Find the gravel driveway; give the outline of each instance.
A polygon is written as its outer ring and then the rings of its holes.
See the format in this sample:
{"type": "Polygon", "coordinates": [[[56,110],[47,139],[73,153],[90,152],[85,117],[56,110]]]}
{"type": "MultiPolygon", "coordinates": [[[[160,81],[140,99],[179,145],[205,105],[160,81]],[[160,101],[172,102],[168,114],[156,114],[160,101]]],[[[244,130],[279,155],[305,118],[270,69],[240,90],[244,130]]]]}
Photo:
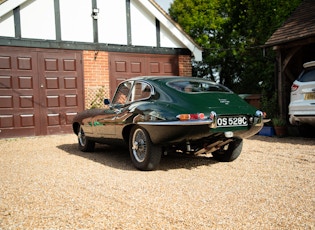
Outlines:
{"type": "Polygon", "coordinates": [[[258,136],[245,140],[242,154],[236,161],[229,163],[218,163],[210,158],[171,155],[163,157],[159,169],[151,172],[142,172],[134,169],[127,148],[98,145],[95,153],[81,153],[77,148],[75,135],[61,135],[0,140],[0,229],[205,229],[315,229],[315,139],[289,138],[274,138],[258,136]]]}

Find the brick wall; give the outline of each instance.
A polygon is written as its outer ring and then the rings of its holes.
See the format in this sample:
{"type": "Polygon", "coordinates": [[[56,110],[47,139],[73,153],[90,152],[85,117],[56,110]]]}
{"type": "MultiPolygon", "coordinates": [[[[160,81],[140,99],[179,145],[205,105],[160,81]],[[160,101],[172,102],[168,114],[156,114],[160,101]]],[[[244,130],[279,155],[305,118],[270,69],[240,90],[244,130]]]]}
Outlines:
{"type": "MultiPolygon", "coordinates": [[[[102,51],[83,51],[83,57],[84,79],[85,105],[84,105],[86,110],[92,107],[102,107],[104,98],[110,98],[110,90],[109,67],[109,56],[108,52],[102,51]]],[[[192,72],[191,57],[188,55],[179,55],[178,62],[179,76],[191,76],[192,72]]]]}
{"type": "Polygon", "coordinates": [[[102,104],[103,99],[109,97],[109,75],[108,56],[108,52],[96,51],[83,51],[83,55],[84,77],[85,101],[85,109],[91,108],[92,104],[102,104]]]}
{"type": "Polygon", "coordinates": [[[182,76],[192,76],[192,68],[191,57],[188,55],[179,55],[178,61],[179,63],[179,75],[182,76]]]}

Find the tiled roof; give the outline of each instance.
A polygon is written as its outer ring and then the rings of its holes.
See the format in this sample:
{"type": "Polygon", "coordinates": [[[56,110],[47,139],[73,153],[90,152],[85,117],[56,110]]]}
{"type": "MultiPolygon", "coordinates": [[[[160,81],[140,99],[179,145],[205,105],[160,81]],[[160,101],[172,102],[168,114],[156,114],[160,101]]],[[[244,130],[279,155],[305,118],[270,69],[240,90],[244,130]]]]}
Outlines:
{"type": "Polygon", "coordinates": [[[284,23],[280,28],[275,31],[265,44],[265,46],[272,46],[279,45],[285,43],[311,37],[315,37],[315,0],[304,0],[300,5],[284,23]]]}

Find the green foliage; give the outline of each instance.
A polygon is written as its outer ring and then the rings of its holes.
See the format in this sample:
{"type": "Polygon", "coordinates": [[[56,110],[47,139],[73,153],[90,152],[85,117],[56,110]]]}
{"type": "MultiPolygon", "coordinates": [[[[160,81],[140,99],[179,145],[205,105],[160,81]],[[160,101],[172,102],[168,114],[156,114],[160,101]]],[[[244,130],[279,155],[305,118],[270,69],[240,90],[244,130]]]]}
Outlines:
{"type": "Polygon", "coordinates": [[[204,49],[203,58],[203,62],[193,64],[193,75],[199,77],[206,77],[219,82],[227,86],[237,93],[261,93],[262,90],[272,90],[269,92],[274,92],[274,69],[275,59],[274,54],[271,50],[264,55],[261,47],[278,27],[285,21],[296,7],[300,4],[302,0],[194,0],[174,0],[169,10],[171,17],[180,24],[185,31],[204,49]],[[272,88],[266,84],[273,84],[272,88]]]}
{"type": "Polygon", "coordinates": [[[287,126],[286,125],[286,120],[280,117],[274,117],[273,119],[272,117],[272,122],[275,127],[287,126]]]}
{"type": "Polygon", "coordinates": [[[266,117],[270,119],[271,118],[276,117],[278,114],[278,108],[277,93],[270,94],[265,90],[262,91],[261,106],[261,110],[265,112],[266,113],[266,117]]]}
{"type": "Polygon", "coordinates": [[[97,108],[102,108],[104,105],[104,101],[105,89],[103,85],[101,88],[99,88],[96,94],[94,99],[92,101],[90,105],[90,109],[97,108]]]}

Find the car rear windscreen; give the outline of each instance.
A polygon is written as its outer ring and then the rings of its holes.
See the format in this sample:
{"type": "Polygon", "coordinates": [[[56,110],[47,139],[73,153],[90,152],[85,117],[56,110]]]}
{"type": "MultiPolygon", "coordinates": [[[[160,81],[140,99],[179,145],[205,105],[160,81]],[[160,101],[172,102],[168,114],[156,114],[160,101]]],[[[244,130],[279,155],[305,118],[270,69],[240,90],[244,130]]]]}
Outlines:
{"type": "Polygon", "coordinates": [[[303,82],[308,82],[315,81],[315,68],[311,68],[313,69],[306,69],[301,75],[298,80],[298,81],[303,82]]]}
{"type": "Polygon", "coordinates": [[[179,91],[188,93],[205,92],[231,92],[229,89],[222,85],[215,83],[216,82],[198,80],[194,81],[180,80],[181,81],[176,80],[178,81],[173,81],[168,83],[168,87],[169,86],[179,91]]]}

